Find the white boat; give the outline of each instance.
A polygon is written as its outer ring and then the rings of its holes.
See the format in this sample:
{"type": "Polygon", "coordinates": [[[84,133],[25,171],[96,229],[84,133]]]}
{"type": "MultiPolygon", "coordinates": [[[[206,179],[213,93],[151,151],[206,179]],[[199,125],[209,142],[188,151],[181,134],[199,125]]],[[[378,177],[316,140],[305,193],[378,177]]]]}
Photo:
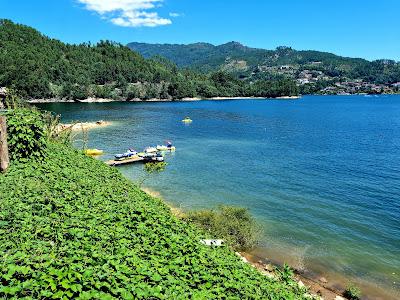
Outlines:
{"type": "Polygon", "coordinates": [[[158,151],[156,147],[147,147],[144,152],[147,153],[154,153],[158,152],[158,151]]]}
{"type": "Polygon", "coordinates": [[[176,150],[175,146],[170,146],[170,147],[163,145],[157,145],[156,149],[159,151],[174,151],[176,150]]]}

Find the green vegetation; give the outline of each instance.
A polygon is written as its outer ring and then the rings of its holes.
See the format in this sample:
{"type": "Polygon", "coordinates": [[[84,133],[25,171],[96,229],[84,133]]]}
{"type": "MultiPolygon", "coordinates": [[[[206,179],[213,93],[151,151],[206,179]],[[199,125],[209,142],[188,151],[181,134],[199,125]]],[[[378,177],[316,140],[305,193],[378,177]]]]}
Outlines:
{"type": "Polygon", "coordinates": [[[158,174],[164,172],[168,164],[165,162],[149,162],[145,164],[144,163],[144,168],[145,173],[142,177],[138,179],[137,183],[139,187],[142,187],[143,183],[147,180],[153,175],[158,174]]]}
{"type": "Polygon", "coordinates": [[[263,84],[254,87],[248,82],[236,78],[222,71],[218,71],[211,74],[201,74],[191,70],[178,70],[176,66],[163,58],[157,57],[146,59],[122,45],[108,41],[102,41],[97,44],[88,43],[77,45],[70,45],[44,36],[34,29],[27,26],[16,24],[8,20],[0,20],[0,86],[12,88],[22,97],[28,99],[46,99],[51,98],[80,100],[88,98],[108,98],[118,100],[128,100],[138,99],[147,100],[152,98],[169,99],[180,99],[190,97],[240,97],[262,95],[267,97],[276,95],[276,85],[280,86],[278,95],[287,95],[298,92],[293,81],[288,87],[288,81],[282,82],[278,81],[274,83],[275,87],[263,84]]]}
{"type": "Polygon", "coordinates": [[[184,219],[190,223],[194,223],[203,228],[210,238],[217,239],[223,239],[237,251],[252,249],[257,243],[257,238],[260,234],[260,230],[255,221],[247,209],[238,207],[226,206],[220,206],[216,209],[212,210],[205,210],[189,212],[184,219]]]}
{"type": "Polygon", "coordinates": [[[36,159],[42,159],[44,156],[44,152],[46,143],[45,126],[42,115],[37,111],[26,108],[18,108],[20,109],[12,110],[7,113],[8,120],[7,124],[9,151],[11,160],[18,161],[25,161],[33,158],[36,159]]]}
{"type": "Polygon", "coordinates": [[[348,299],[353,300],[359,300],[361,297],[361,291],[359,287],[358,287],[354,284],[349,284],[346,289],[343,295],[348,299]]]}
{"type": "Polygon", "coordinates": [[[145,57],[162,56],[177,64],[180,68],[190,68],[206,72],[211,72],[223,68],[234,61],[242,61],[246,62],[246,68],[237,67],[232,70],[237,73],[248,76],[249,72],[258,71],[258,67],[262,66],[269,67],[276,67],[294,65],[298,67],[297,71],[307,70],[320,71],[324,71],[328,76],[337,77],[346,76],[353,79],[359,78],[369,82],[382,83],[392,83],[400,81],[400,64],[390,60],[378,60],[371,62],[364,59],[343,57],[326,52],[312,51],[298,51],[291,48],[282,46],[272,50],[257,49],[244,46],[237,42],[229,42],[229,43],[217,46],[205,43],[198,43],[185,45],[133,43],[128,44],[129,48],[140,53],[145,57]]]}
{"type": "Polygon", "coordinates": [[[145,57],[162,56],[177,64],[181,68],[186,68],[206,73],[214,72],[222,70],[227,72],[244,81],[255,82],[259,80],[275,81],[279,79],[297,80],[302,94],[331,92],[323,90],[328,87],[334,87],[333,93],[340,91],[353,93],[358,92],[374,93],[380,91],[399,92],[399,88],[391,85],[400,81],[400,63],[390,60],[384,60],[368,61],[364,59],[343,57],[324,52],[312,51],[298,51],[288,47],[279,47],[274,50],[257,49],[244,46],[237,42],[232,42],[218,46],[202,43],[183,45],[133,43],[127,44],[131,49],[140,53],[145,57]],[[343,90],[335,88],[337,82],[355,82],[354,86],[346,86],[343,90]]]}
{"type": "MultiPolygon", "coordinates": [[[[43,155],[40,159],[31,155],[20,160],[17,155],[7,172],[0,177],[0,298],[37,299],[42,298],[65,299],[239,299],[304,299],[303,290],[293,283],[266,277],[239,259],[229,247],[207,247],[199,242],[206,236],[195,227],[177,219],[163,202],[144,193],[116,170],[68,146],[49,139],[41,144],[43,155]]],[[[16,110],[7,117],[12,126],[10,141],[15,139],[14,135],[23,132],[37,131],[38,111],[16,110]],[[20,123],[22,118],[35,121],[20,123]]],[[[15,147],[12,153],[19,153],[19,147],[15,147]]],[[[46,131],[43,136],[51,136],[46,131]]]]}

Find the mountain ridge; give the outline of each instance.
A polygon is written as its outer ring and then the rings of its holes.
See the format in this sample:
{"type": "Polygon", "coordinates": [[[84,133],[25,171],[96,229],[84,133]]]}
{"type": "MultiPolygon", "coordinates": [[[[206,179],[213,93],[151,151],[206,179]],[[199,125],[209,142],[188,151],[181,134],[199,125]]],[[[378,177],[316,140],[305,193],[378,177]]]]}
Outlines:
{"type": "Polygon", "coordinates": [[[392,92],[392,85],[400,82],[400,63],[393,60],[383,59],[371,61],[366,59],[341,56],[333,53],[313,50],[296,50],[286,46],[280,46],[273,50],[252,48],[235,41],[231,41],[225,44],[217,45],[202,42],[189,44],[153,44],[132,42],[127,45],[130,49],[139,53],[147,58],[158,56],[164,57],[176,64],[178,68],[191,69],[205,73],[224,71],[234,74],[240,79],[254,81],[261,79],[269,80],[280,77],[296,80],[299,86],[304,86],[303,93],[355,93],[362,92],[371,93],[392,92]],[[337,83],[344,83],[344,87],[336,88],[337,83]]]}

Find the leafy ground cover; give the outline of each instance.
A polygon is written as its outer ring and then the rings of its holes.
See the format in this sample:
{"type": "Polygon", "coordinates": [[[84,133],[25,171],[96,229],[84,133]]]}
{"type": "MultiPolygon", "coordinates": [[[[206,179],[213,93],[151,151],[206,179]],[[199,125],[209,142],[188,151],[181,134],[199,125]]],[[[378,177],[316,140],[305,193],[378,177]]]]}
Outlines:
{"type": "Polygon", "coordinates": [[[64,145],[50,143],[46,151],[46,158],[43,162],[14,163],[5,175],[0,175],[0,250],[2,254],[0,261],[0,298],[57,298],[108,299],[115,298],[132,299],[137,298],[170,299],[302,299],[304,292],[294,284],[267,278],[242,261],[228,247],[210,248],[198,242],[203,237],[197,229],[175,218],[165,204],[141,191],[117,171],[64,145]]]}
{"type": "Polygon", "coordinates": [[[47,123],[53,124],[55,119],[46,120],[46,114],[23,107],[8,114],[12,163],[8,171],[0,177],[0,299],[70,299],[74,298],[85,299],[304,299],[304,292],[292,278],[267,278],[244,262],[228,247],[211,248],[199,243],[208,233],[173,216],[169,208],[160,200],[152,197],[141,191],[138,186],[124,178],[118,170],[110,168],[100,161],[87,157],[58,138],[56,143],[47,123]],[[20,145],[27,142],[27,146],[20,145]]]}

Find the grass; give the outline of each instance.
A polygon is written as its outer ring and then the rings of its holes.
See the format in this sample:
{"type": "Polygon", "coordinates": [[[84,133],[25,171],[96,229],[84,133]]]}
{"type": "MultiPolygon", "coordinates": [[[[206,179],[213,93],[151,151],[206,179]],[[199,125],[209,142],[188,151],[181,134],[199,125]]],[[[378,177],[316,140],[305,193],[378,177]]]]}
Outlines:
{"type": "Polygon", "coordinates": [[[33,160],[23,163],[14,163],[5,175],[0,175],[0,273],[0,298],[18,298],[33,299],[44,298],[73,299],[229,299],[304,299],[304,291],[293,284],[265,277],[250,266],[242,262],[229,247],[211,248],[203,245],[198,241],[204,237],[197,228],[175,218],[163,202],[146,194],[125,178],[117,171],[67,146],[55,143],[49,143],[44,161],[33,160]]]}

